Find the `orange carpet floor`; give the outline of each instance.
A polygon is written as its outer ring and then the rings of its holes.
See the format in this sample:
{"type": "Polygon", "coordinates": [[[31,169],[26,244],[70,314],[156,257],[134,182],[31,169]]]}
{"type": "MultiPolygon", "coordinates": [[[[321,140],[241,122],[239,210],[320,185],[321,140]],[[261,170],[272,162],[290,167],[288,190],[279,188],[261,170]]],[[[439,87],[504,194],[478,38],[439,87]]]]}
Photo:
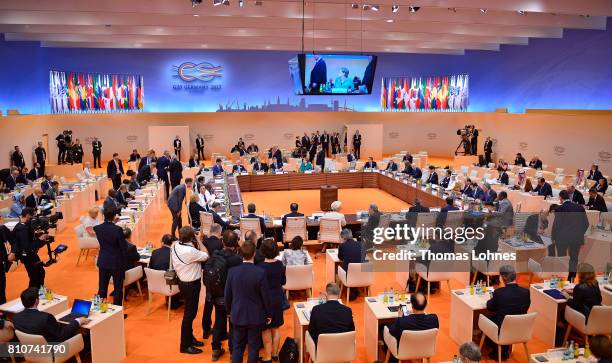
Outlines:
{"type": "MultiPolygon", "coordinates": [[[[147,303],[138,296],[130,295],[125,305],[128,318],[125,322],[127,353],[126,362],[192,362],[198,360],[209,361],[211,353],[210,340],[206,341],[203,355],[197,357],[179,354],[180,325],[182,309],[172,312],[171,321],[167,322],[164,301],[159,295],[154,300],[154,311],[147,316],[147,303]]],[[[97,292],[98,276],[93,259],[83,260],[76,266],[77,257],[79,252],[73,228],[75,224],[71,222],[63,232],[57,235],[57,240],[70,246],[68,251],[61,255],[60,261],[47,269],[46,285],[59,294],[67,295],[71,301],[75,298],[90,298],[97,292]]],[[[437,342],[437,352],[432,362],[449,361],[457,351],[457,346],[449,337],[450,296],[444,284],[442,291],[432,296],[428,310],[439,315],[441,327],[437,342]]],[[[287,212],[289,200],[298,200],[302,207],[302,211],[309,213],[318,208],[318,197],[308,196],[309,192],[291,192],[292,199],[283,194],[277,196],[278,192],[258,193],[246,193],[245,199],[257,201],[265,200],[259,204],[272,214],[287,212]]],[[[340,198],[344,203],[346,213],[364,209],[372,202],[377,202],[382,210],[402,209],[401,202],[383,192],[366,189],[341,190],[340,198]]],[[[351,303],[357,331],[357,342],[358,346],[356,362],[366,362],[365,351],[363,346],[364,308],[363,298],[351,303]]],[[[158,245],[162,234],[170,232],[171,216],[165,208],[157,213],[153,227],[148,231],[147,239],[158,245]]],[[[18,270],[7,275],[7,296],[9,300],[18,297],[20,292],[27,287],[27,275],[22,265],[18,270]]],[[[372,294],[381,293],[386,288],[400,288],[393,273],[376,273],[372,294]]],[[[322,255],[314,261],[315,273],[315,297],[324,289],[325,259],[322,255]]],[[[293,334],[292,318],[292,309],[285,311],[285,323],[281,330],[282,340],[293,334]]],[[[522,349],[515,349],[510,362],[523,362],[527,361],[522,349]]],[[[546,350],[542,343],[534,339],[529,345],[530,352],[537,352],[546,350]]],[[[197,338],[202,336],[202,326],[198,323],[202,312],[201,307],[193,329],[197,338]]],[[[230,361],[227,353],[220,361],[225,362],[230,361]]],[[[453,288],[461,288],[457,283],[453,283],[453,288]]],[[[41,258],[46,258],[41,252],[41,258]]]]}

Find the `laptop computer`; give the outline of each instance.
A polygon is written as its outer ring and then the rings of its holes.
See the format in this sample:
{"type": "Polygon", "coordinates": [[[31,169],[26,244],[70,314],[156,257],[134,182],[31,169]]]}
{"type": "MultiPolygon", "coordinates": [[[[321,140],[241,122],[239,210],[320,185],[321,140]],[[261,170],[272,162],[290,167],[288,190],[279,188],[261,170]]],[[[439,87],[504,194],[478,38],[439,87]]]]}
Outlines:
{"type": "Polygon", "coordinates": [[[60,321],[68,323],[77,318],[81,317],[88,318],[92,302],[78,299],[75,299],[72,306],[71,313],[59,319],[60,321]]]}

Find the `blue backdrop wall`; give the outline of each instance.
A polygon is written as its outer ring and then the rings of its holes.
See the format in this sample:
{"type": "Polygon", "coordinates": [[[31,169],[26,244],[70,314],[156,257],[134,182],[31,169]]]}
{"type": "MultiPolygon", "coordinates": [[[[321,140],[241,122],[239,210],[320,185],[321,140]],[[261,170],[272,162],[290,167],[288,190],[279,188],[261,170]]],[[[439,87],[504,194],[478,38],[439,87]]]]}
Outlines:
{"type": "Polygon", "coordinates": [[[483,112],[506,106],[511,112],[521,112],[527,108],[596,109],[612,109],[612,20],[608,19],[607,31],[587,30],[566,30],[562,39],[531,39],[527,46],[503,46],[500,52],[482,51],[469,51],[463,56],[380,54],[372,95],[341,97],[314,96],[306,97],[293,95],[287,61],[296,54],[289,52],[253,51],[111,49],[43,48],[36,43],[0,41],[0,110],[17,109],[22,113],[50,113],[48,69],[89,72],[140,74],[144,76],[145,112],[213,112],[229,108],[251,111],[333,111],[345,107],[358,111],[379,111],[381,76],[421,76],[466,73],[470,75],[470,111],[483,112]],[[177,78],[173,67],[185,62],[207,62],[223,67],[222,76],[209,83],[191,82],[196,88],[185,88],[186,83],[177,78]]]}

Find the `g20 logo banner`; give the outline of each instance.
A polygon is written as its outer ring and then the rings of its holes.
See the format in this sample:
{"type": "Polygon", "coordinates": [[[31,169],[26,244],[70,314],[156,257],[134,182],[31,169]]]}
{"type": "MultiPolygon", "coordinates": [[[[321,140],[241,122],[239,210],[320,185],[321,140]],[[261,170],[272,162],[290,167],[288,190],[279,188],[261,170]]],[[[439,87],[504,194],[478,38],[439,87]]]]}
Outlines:
{"type": "Polygon", "coordinates": [[[173,71],[173,77],[180,79],[184,83],[180,84],[174,84],[172,88],[179,89],[220,89],[221,85],[217,84],[213,85],[206,84],[218,79],[222,79],[223,75],[223,67],[219,65],[215,65],[209,62],[204,61],[199,63],[189,62],[184,62],[177,66],[175,65],[172,67],[173,71]]]}

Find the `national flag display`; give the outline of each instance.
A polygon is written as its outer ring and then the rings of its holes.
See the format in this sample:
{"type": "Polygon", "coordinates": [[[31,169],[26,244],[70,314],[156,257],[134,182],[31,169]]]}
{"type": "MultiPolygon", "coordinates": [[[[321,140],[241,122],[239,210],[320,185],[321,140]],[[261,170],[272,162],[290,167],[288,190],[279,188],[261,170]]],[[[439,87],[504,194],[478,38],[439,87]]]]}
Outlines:
{"type": "Polygon", "coordinates": [[[382,79],[381,96],[381,111],[432,112],[448,112],[467,111],[469,103],[469,94],[468,90],[469,78],[468,74],[460,74],[456,75],[425,77],[390,77],[382,79]]]}
{"type": "Polygon", "coordinates": [[[131,112],[144,110],[144,83],[142,75],[130,75],[87,73],[70,72],[50,70],[50,101],[52,113],[77,113],[100,112],[131,112]]]}

